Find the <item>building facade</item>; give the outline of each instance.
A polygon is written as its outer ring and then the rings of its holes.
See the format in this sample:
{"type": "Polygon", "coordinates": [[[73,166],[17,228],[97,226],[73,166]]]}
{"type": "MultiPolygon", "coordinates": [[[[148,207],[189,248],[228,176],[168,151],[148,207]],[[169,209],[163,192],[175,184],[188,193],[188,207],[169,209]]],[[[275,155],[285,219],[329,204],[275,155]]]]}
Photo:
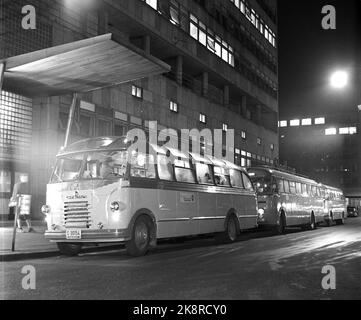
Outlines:
{"type": "MultiPolygon", "coordinates": [[[[278,129],[278,72],[277,13],[275,0],[188,0],[184,1],[170,0],[70,0],[47,1],[43,0],[0,0],[1,11],[0,24],[0,59],[110,33],[134,45],[171,66],[171,72],[116,86],[79,94],[79,103],[71,133],[71,142],[83,138],[97,136],[122,135],[132,128],[142,128],[149,131],[149,121],[157,121],[159,130],[166,128],[177,129],[212,129],[235,130],[235,163],[244,166],[261,163],[273,165],[279,156],[278,129]],[[24,30],[22,26],[22,7],[31,4],[36,10],[36,29],[24,30]]],[[[5,86],[1,92],[0,193],[0,215],[7,215],[7,207],[12,188],[20,173],[29,173],[33,200],[32,211],[34,217],[38,217],[41,205],[45,203],[46,185],[50,176],[57,152],[63,144],[72,96],[54,96],[50,97],[26,96],[21,92],[8,91],[5,86]]]]}
{"type": "Polygon", "coordinates": [[[310,116],[306,115],[303,117],[281,120],[279,124],[280,128],[280,157],[281,161],[286,162],[288,166],[295,168],[297,171],[325,184],[337,187],[342,189],[349,200],[350,205],[361,206],[361,109],[355,108],[354,112],[349,112],[335,113],[325,116],[310,116]]]}

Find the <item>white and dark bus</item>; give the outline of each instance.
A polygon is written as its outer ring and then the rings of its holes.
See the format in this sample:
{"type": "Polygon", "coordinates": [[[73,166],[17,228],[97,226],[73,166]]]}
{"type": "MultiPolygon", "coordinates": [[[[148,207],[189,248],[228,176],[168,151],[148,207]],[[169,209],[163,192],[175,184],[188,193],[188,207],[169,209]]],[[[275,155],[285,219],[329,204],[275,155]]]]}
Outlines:
{"type": "Polygon", "coordinates": [[[227,161],[192,153],[185,154],[175,149],[167,148],[147,143],[147,152],[129,151],[130,144],[126,137],[111,137],[88,139],[74,143],[60,152],[57,157],[57,163],[47,188],[47,203],[42,209],[47,216],[47,225],[46,238],[56,243],[63,254],[75,255],[80,252],[82,245],[89,243],[125,243],[128,253],[133,256],[142,256],[160,239],[215,234],[229,242],[235,241],[241,230],[257,228],[257,197],[251,181],[245,170],[227,161]],[[169,154],[173,156],[174,162],[168,162],[169,154]]]}
{"type": "Polygon", "coordinates": [[[258,223],[260,227],[274,228],[280,234],[284,233],[287,227],[300,227],[304,229],[314,229],[320,224],[326,224],[329,226],[335,222],[340,225],[344,223],[346,208],[346,201],[341,190],[323,185],[306,177],[265,166],[261,166],[248,169],[248,173],[256,189],[258,198],[259,216],[258,223]]]}

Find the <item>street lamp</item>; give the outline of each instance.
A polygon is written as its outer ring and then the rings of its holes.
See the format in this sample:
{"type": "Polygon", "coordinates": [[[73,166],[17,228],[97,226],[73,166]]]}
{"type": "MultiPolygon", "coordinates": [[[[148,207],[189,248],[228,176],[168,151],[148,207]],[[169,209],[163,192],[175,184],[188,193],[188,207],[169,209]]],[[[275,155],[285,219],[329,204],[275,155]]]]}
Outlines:
{"type": "Polygon", "coordinates": [[[333,73],[330,79],[330,83],[333,88],[337,89],[341,89],[345,88],[348,84],[349,80],[349,74],[345,71],[337,71],[333,73]]]}

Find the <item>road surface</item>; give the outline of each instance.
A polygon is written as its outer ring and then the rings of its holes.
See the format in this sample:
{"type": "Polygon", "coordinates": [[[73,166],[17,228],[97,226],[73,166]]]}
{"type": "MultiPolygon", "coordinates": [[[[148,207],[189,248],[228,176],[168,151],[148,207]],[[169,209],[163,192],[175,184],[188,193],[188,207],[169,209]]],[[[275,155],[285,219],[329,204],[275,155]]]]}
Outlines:
{"type": "Polygon", "coordinates": [[[361,218],[347,219],[345,226],[325,227],[312,231],[289,230],[285,236],[275,236],[268,232],[244,233],[237,242],[229,245],[219,245],[212,239],[197,239],[179,243],[164,243],[145,257],[132,258],[125,255],[125,249],[81,255],[77,257],[62,257],[2,263],[3,276],[0,280],[0,299],[125,299],[129,300],[186,299],[209,299],[214,300],[237,299],[361,299],[361,218]],[[21,285],[24,275],[20,272],[25,265],[34,266],[36,271],[36,290],[24,290],[21,285]],[[324,276],[322,269],[327,265],[333,266],[336,271],[336,290],[324,290],[321,284],[324,276]]]}

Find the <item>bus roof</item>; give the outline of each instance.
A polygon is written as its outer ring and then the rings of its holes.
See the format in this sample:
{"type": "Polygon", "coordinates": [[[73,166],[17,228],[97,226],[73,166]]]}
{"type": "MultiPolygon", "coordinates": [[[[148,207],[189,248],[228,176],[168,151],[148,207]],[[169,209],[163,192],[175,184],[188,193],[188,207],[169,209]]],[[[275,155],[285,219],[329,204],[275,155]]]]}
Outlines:
{"type": "Polygon", "coordinates": [[[297,174],[289,172],[286,172],[276,168],[265,166],[258,166],[256,167],[251,167],[246,171],[251,171],[252,169],[257,170],[262,170],[266,172],[268,172],[273,175],[280,178],[291,179],[309,183],[319,185],[319,183],[307,177],[297,174]]]}
{"type": "MultiPolygon", "coordinates": [[[[81,140],[74,143],[65,148],[61,149],[57,156],[58,157],[64,157],[64,156],[98,151],[102,151],[106,152],[111,151],[127,150],[132,144],[127,138],[126,136],[118,137],[110,136],[108,137],[100,137],[81,140]]],[[[169,153],[174,157],[188,160],[192,158],[195,162],[201,162],[207,164],[211,164],[229,169],[237,169],[246,172],[245,168],[240,167],[229,161],[195,153],[185,153],[176,149],[163,146],[160,146],[147,142],[147,144],[156,154],[165,155],[169,153]]]]}

